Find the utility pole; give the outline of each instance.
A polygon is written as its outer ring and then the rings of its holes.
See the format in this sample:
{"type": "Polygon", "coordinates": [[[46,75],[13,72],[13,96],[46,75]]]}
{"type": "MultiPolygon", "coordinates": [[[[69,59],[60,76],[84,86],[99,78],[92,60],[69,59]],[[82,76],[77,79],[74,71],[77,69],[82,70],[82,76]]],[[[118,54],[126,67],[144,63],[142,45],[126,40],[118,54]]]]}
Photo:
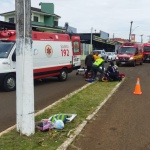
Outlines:
{"type": "Polygon", "coordinates": [[[91,47],[91,52],[93,48],[92,44],[93,36],[93,32],[92,34],[93,30],[93,27],[91,27],[91,43],[90,41],[91,47]]]}
{"type": "Polygon", "coordinates": [[[131,36],[132,26],[133,21],[131,21],[130,29],[129,38],[129,43],[131,40],[130,41],[131,36]]]}
{"type": "Polygon", "coordinates": [[[139,35],[141,36],[141,43],[143,43],[143,35],[139,35]]]}
{"type": "Polygon", "coordinates": [[[16,99],[17,97],[16,103],[16,107],[17,131],[24,135],[29,136],[35,133],[34,109],[34,99],[33,78],[33,61],[31,41],[31,33],[32,29],[31,24],[31,0],[15,0],[16,14],[16,34],[17,32],[16,39],[16,89],[16,99]]]}
{"type": "Polygon", "coordinates": [[[149,38],[148,42],[150,42],[150,35],[148,36],[149,38]]]}
{"type": "Polygon", "coordinates": [[[114,39],[114,32],[113,34],[113,41],[114,39]]]}
{"type": "Polygon", "coordinates": [[[91,40],[90,44],[92,45],[92,41],[93,39],[92,38],[92,33],[93,35],[92,31],[93,33],[93,27],[91,27],[91,40]]]}

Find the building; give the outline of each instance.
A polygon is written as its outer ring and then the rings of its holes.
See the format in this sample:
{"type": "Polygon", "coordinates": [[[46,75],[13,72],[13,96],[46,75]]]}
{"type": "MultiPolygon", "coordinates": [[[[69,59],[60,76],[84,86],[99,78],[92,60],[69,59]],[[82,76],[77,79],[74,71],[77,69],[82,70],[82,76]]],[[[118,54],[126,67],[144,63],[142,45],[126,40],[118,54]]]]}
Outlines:
{"type": "MultiPolygon", "coordinates": [[[[66,30],[63,27],[59,26],[59,20],[61,17],[55,14],[54,11],[54,4],[52,3],[40,3],[41,9],[37,8],[31,7],[31,12],[32,30],[37,31],[42,31],[59,32],[63,32],[66,30]]],[[[15,29],[16,12],[15,11],[12,11],[8,12],[0,14],[0,15],[4,17],[4,21],[0,21],[0,29],[4,29],[2,28],[9,29],[15,29]]]]}
{"type": "MultiPolygon", "coordinates": [[[[75,35],[79,35],[81,40],[82,52],[83,59],[88,54],[94,49],[105,49],[106,52],[113,52],[117,50],[118,50],[122,41],[115,39],[110,39],[109,37],[109,33],[103,32],[105,31],[100,31],[100,33],[77,33],[77,29],[73,27],[69,26],[70,25],[66,22],[64,27],[59,26],[59,20],[61,17],[55,14],[54,11],[54,4],[52,3],[40,3],[41,9],[37,8],[31,7],[31,15],[32,30],[35,31],[40,31],[45,32],[50,31],[48,32],[63,33],[67,33],[71,35],[69,36],[75,35]]],[[[15,30],[16,11],[12,11],[10,12],[8,12],[0,14],[0,16],[2,16],[4,17],[4,21],[0,21],[0,30],[5,29],[11,30],[15,30]]]]}

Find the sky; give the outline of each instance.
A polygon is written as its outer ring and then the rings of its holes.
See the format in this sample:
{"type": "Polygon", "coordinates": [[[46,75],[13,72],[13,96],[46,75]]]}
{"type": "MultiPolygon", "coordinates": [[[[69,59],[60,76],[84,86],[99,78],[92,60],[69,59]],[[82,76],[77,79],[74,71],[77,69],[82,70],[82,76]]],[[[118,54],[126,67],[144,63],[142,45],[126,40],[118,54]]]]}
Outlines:
{"type": "MultiPolygon", "coordinates": [[[[69,26],[77,28],[77,32],[80,33],[91,33],[91,31],[95,33],[99,33],[101,31],[105,31],[103,32],[109,33],[109,38],[118,38],[129,39],[130,28],[131,26],[131,21],[133,22],[132,25],[132,29],[130,33],[135,34],[135,38],[137,42],[141,42],[141,38],[144,42],[148,42],[150,39],[150,16],[149,18],[150,10],[150,0],[31,0],[31,6],[33,7],[40,8],[39,3],[42,2],[50,3],[54,3],[54,13],[62,17],[59,20],[59,26],[64,26],[67,21],[69,25],[69,26]]],[[[1,13],[3,13],[15,10],[15,0],[0,0],[1,4],[0,14],[1,13]]],[[[0,21],[1,19],[3,22],[3,17],[0,17],[0,21]]]]}

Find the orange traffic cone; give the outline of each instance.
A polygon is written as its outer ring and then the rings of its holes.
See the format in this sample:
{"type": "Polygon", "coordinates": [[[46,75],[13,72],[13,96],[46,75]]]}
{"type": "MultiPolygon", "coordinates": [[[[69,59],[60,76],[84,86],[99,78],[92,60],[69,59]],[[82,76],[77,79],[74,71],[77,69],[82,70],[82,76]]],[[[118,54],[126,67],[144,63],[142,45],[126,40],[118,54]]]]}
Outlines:
{"type": "Polygon", "coordinates": [[[140,86],[140,80],[141,79],[137,78],[137,81],[134,92],[132,93],[137,94],[142,94],[140,86]]]}

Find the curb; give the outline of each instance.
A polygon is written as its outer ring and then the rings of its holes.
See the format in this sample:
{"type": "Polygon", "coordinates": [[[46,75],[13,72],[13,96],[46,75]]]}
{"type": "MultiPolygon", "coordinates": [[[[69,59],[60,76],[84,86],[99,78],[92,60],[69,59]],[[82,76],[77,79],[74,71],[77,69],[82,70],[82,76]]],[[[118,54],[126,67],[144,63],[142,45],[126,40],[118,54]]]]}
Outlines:
{"type": "Polygon", "coordinates": [[[102,107],[109,99],[116,91],[124,81],[125,79],[125,78],[120,82],[115,86],[115,87],[110,93],[105,100],[101,103],[100,104],[95,111],[84,120],[74,131],[70,136],[61,146],[56,149],[59,150],[67,150],[68,146],[72,143],[77,136],[78,134],[79,136],[79,134],[88,122],[88,121],[92,119],[102,107]]]}

